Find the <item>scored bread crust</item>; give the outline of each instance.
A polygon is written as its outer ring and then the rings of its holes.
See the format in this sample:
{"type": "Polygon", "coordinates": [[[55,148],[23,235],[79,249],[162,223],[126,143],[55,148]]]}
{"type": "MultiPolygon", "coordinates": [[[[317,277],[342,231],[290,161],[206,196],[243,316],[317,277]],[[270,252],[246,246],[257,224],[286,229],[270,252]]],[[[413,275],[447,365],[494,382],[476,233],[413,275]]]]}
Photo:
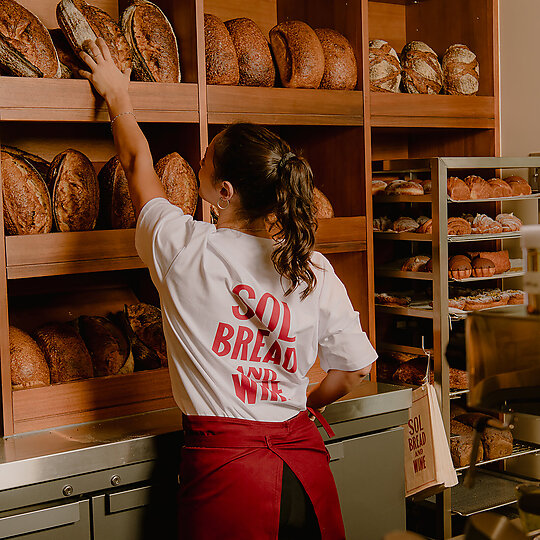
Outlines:
{"type": "Polygon", "coordinates": [[[323,77],[320,84],[320,88],[327,89],[352,90],[356,87],[357,77],[357,67],[355,55],[352,47],[347,39],[341,34],[333,29],[325,28],[317,28],[315,32],[321,43],[324,55],[325,65],[323,77]]]}
{"type": "Polygon", "coordinates": [[[46,28],[37,17],[14,0],[0,0],[0,64],[11,74],[16,76],[35,77],[59,78],[61,74],[59,59],[51,38],[46,28]]]}
{"type": "Polygon", "coordinates": [[[206,65],[206,80],[207,84],[220,85],[238,85],[240,76],[238,60],[232,37],[223,22],[217,16],[210,14],[204,14],[205,55],[206,65]]]}
{"type": "Polygon", "coordinates": [[[43,353],[33,338],[28,334],[22,330],[13,326],[9,326],[9,339],[11,378],[12,387],[16,389],[50,385],[50,371],[43,353]]]}
{"type": "Polygon", "coordinates": [[[285,21],[272,28],[269,33],[270,41],[278,69],[281,81],[284,87],[295,88],[319,88],[323,77],[325,66],[325,59],[322,45],[314,30],[308,25],[301,21],[285,21]]]}
{"type": "Polygon", "coordinates": [[[369,64],[370,90],[380,92],[390,92],[399,93],[401,80],[401,66],[399,58],[395,50],[384,40],[377,39],[369,41],[369,64]]]}

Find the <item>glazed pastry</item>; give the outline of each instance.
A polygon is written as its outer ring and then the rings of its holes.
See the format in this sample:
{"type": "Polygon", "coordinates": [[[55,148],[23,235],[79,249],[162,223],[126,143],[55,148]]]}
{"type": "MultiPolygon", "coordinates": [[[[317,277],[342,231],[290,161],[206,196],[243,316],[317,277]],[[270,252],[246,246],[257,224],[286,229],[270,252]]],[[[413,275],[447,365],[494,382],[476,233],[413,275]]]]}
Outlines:
{"type": "Polygon", "coordinates": [[[458,280],[470,278],[472,273],[472,268],[470,260],[466,257],[461,255],[450,257],[448,264],[448,274],[450,278],[458,280]]]}
{"type": "Polygon", "coordinates": [[[496,221],[500,223],[503,228],[503,232],[512,232],[519,231],[522,225],[522,221],[511,213],[510,214],[506,213],[503,213],[496,216],[496,221]]]}
{"type": "Polygon", "coordinates": [[[489,183],[480,177],[475,175],[472,175],[465,178],[464,181],[467,185],[471,191],[470,199],[484,199],[491,198],[493,193],[492,188],[489,183]]]}
{"type": "Polygon", "coordinates": [[[492,189],[492,197],[496,198],[501,197],[508,197],[512,196],[512,190],[507,182],[499,178],[493,178],[488,181],[492,189]]]}
{"type": "Polygon", "coordinates": [[[424,266],[430,259],[430,257],[423,255],[412,257],[406,260],[402,266],[401,271],[410,271],[414,272],[423,271],[424,266]]]}
{"type": "Polygon", "coordinates": [[[472,272],[475,277],[492,277],[495,273],[495,266],[493,262],[489,259],[488,259],[478,257],[472,260],[472,272]]]}
{"type": "Polygon", "coordinates": [[[401,180],[396,180],[387,185],[385,192],[388,195],[423,195],[424,193],[423,187],[417,182],[401,180]]]}
{"type": "Polygon", "coordinates": [[[471,193],[470,189],[464,181],[456,177],[451,177],[447,179],[447,193],[450,198],[454,200],[467,200],[471,198],[471,193]]]}
{"type": "Polygon", "coordinates": [[[409,217],[401,217],[395,221],[394,221],[392,229],[397,232],[412,232],[418,230],[418,223],[413,219],[409,217]]]}
{"type": "Polygon", "coordinates": [[[472,226],[472,234],[497,234],[503,232],[503,225],[497,221],[491,218],[485,214],[478,214],[474,219],[472,226]]]}
{"type": "Polygon", "coordinates": [[[515,305],[524,303],[524,291],[520,290],[505,290],[507,291],[503,291],[508,295],[508,304],[515,305]]]}
{"type": "Polygon", "coordinates": [[[448,218],[448,235],[464,235],[471,234],[471,224],[467,221],[465,219],[456,217],[448,218]]]}
{"type": "Polygon", "coordinates": [[[384,192],[387,186],[387,183],[382,180],[374,179],[372,181],[372,195],[374,195],[378,193],[384,192]]]}

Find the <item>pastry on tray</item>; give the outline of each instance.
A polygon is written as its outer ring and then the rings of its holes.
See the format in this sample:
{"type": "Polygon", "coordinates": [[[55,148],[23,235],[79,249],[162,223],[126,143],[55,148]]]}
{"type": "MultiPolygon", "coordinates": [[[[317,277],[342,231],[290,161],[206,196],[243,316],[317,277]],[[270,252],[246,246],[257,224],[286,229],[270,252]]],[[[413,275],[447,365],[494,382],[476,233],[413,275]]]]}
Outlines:
{"type": "Polygon", "coordinates": [[[466,235],[471,234],[472,230],[471,225],[468,221],[462,218],[456,217],[452,217],[448,219],[448,235],[466,235]]]}
{"type": "Polygon", "coordinates": [[[501,213],[496,216],[496,221],[500,223],[503,228],[503,232],[515,232],[520,230],[523,223],[519,218],[513,215],[513,213],[501,213]]]}
{"type": "Polygon", "coordinates": [[[503,225],[499,222],[491,218],[485,214],[477,214],[473,221],[472,226],[472,234],[498,234],[503,232],[503,225]]]}
{"type": "Polygon", "coordinates": [[[375,293],[375,303],[378,304],[383,305],[398,306],[403,307],[407,306],[411,303],[412,299],[407,296],[401,296],[393,294],[389,294],[382,292],[384,293],[375,293]]]}

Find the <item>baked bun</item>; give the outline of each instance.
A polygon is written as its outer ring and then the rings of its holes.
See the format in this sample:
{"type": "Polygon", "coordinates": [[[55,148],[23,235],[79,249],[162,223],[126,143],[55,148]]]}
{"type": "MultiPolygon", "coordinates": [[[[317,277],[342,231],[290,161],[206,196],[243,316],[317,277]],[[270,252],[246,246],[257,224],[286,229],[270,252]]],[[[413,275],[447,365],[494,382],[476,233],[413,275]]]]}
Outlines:
{"type": "Polygon", "coordinates": [[[418,230],[418,223],[413,219],[409,217],[401,217],[395,220],[392,227],[394,231],[399,232],[410,232],[418,230]]]}
{"type": "Polygon", "coordinates": [[[315,187],[313,193],[313,201],[315,206],[316,212],[316,218],[319,219],[334,218],[334,211],[332,206],[329,200],[319,189],[315,187]]]}
{"type": "Polygon", "coordinates": [[[462,218],[456,217],[452,217],[448,219],[448,235],[466,235],[471,234],[472,229],[471,228],[471,224],[466,220],[462,218]]]}
{"type": "Polygon", "coordinates": [[[224,23],[217,16],[210,14],[204,14],[205,57],[206,63],[206,82],[210,85],[238,85],[240,77],[238,59],[232,38],[224,23]]]}
{"type": "Polygon", "coordinates": [[[476,175],[472,175],[465,178],[464,181],[470,189],[471,193],[470,199],[485,199],[493,197],[493,192],[492,188],[489,183],[482,178],[476,175]]]}
{"type": "Polygon", "coordinates": [[[470,260],[467,257],[458,255],[450,258],[448,264],[448,274],[450,278],[457,280],[466,279],[472,276],[472,268],[470,260]]]}
{"type": "Polygon", "coordinates": [[[512,232],[519,231],[522,225],[522,221],[511,213],[502,213],[496,216],[496,221],[500,223],[503,228],[503,232],[512,232]]]}
{"type": "Polygon", "coordinates": [[[479,64],[476,56],[466,45],[460,44],[454,44],[447,49],[443,57],[441,65],[443,74],[443,79],[444,89],[447,94],[458,95],[476,95],[479,87],[479,64]]]}
{"type": "Polygon", "coordinates": [[[420,94],[439,94],[443,84],[442,70],[436,53],[426,44],[420,41],[413,41],[406,44],[402,50],[400,57],[402,72],[402,86],[404,90],[409,93],[420,94]]]}
{"type": "Polygon", "coordinates": [[[225,25],[231,36],[238,59],[239,71],[239,84],[244,86],[271,87],[275,85],[276,73],[275,68],[269,45],[261,30],[254,21],[248,18],[237,18],[225,21],[225,25]]]}
{"type": "Polygon", "coordinates": [[[512,190],[508,184],[508,183],[503,180],[499,178],[493,178],[488,181],[492,189],[492,197],[496,198],[503,197],[508,197],[512,196],[512,190]]]}
{"type": "Polygon", "coordinates": [[[485,214],[477,214],[473,221],[472,226],[472,234],[500,234],[503,230],[503,225],[497,221],[491,218],[485,214]]]}
{"type": "Polygon", "coordinates": [[[22,330],[13,326],[9,326],[9,340],[11,379],[12,388],[17,389],[34,387],[48,385],[50,384],[50,373],[48,365],[42,351],[32,337],[22,330]]]}
{"type": "Polygon", "coordinates": [[[325,89],[348,90],[352,90],[356,87],[357,79],[357,67],[355,55],[352,47],[348,40],[341,34],[333,29],[325,28],[318,28],[315,32],[321,43],[324,55],[325,65],[323,77],[320,84],[320,88],[325,89]]]}
{"type": "Polygon", "coordinates": [[[447,193],[450,198],[454,200],[467,200],[471,198],[471,193],[470,189],[464,181],[456,177],[451,177],[447,179],[447,193]]]}
{"type": "Polygon", "coordinates": [[[314,30],[304,22],[295,20],[280,23],[271,29],[269,35],[271,45],[283,87],[296,88],[319,88],[324,74],[325,66],[325,58],[322,45],[314,30]]]}
{"type": "Polygon", "coordinates": [[[374,195],[378,193],[384,192],[387,186],[387,183],[382,180],[374,179],[372,181],[372,195],[374,195]]]}
{"type": "Polygon", "coordinates": [[[390,92],[399,93],[401,80],[401,66],[399,58],[395,50],[384,40],[377,39],[369,41],[369,66],[370,90],[378,92],[390,92]]]}
{"type": "Polygon", "coordinates": [[[478,257],[472,260],[472,272],[474,277],[492,277],[495,273],[495,266],[493,262],[489,259],[488,259],[478,257]]]}
{"type": "Polygon", "coordinates": [[[385,192],[388,195],[423,195],[424,193],[423,187],[417,182],[401,180],[395,180],[387,185],[385,192]]]}
{"type": "Polygon", "coordinates": [[[424,271],[425,264],[430,260],[430,256],[421,255],[417,255],[419,256],[412,257],[408,259],[404,262],[402,266],[401,271],[414,272],[424,271]]]}

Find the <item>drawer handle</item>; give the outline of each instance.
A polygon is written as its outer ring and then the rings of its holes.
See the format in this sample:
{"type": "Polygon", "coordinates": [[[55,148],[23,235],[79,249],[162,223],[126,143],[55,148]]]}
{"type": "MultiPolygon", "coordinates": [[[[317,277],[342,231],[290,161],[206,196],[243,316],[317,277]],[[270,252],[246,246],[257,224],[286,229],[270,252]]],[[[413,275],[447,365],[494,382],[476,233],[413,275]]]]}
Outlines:
{"type": "Polygon", "coordinates": [[[80,520],[80,513],[79,502],[62,505],[0,518],[0,538],[6,538],[44,530],[51,528],[75,523],[80,520]]]}
{"type": "Polygon", "coordinates": [[[326,446],[326,448],[328,452],[330,457],[330,461],[336,461],[344,458],[344,446],[342,442],[338,442],[340,443],[333,443],[326,446]]]}

